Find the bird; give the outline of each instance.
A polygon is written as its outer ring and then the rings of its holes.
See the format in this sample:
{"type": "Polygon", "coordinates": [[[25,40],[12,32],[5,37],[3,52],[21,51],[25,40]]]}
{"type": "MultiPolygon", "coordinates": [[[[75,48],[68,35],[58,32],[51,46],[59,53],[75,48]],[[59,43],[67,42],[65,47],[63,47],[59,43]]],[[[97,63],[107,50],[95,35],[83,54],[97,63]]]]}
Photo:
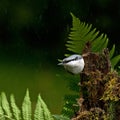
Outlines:
{"type": "Polygon", "coordinates": [[[84,60],[82,56],[83,55],[74,54],[70,56],[63,59],[58,65],[60,65],[64,66],[65,69],[69,72],[73,74],[79,74],[83,71],[85,64],[84,60]]]}

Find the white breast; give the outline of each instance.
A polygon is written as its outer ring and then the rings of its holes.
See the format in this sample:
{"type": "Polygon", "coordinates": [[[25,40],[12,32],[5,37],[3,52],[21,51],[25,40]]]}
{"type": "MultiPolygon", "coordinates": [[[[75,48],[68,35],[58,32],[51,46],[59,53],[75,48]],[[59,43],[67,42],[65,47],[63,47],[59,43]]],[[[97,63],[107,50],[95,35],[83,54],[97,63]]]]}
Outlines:
{"type": "Polygon", "coordinates": [[[74,74],[78,74],[83,71],[84,67],[85,64],[83,59],[79,59],[81,60],[76,60],[68,62],[69,63],[64,64],[65,69],[70,72],[74,74]]]}

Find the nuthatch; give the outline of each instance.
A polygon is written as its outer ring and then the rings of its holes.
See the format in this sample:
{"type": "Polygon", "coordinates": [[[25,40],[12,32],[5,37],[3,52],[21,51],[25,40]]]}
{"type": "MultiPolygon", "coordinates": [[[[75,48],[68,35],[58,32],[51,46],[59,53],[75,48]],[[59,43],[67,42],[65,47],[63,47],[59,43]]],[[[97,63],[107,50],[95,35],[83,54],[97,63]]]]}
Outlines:
{"type": "Polygon", "coordinates": [[[73,74],[78,74],[82,72],[84,68],[85,64],[83,57],[80,55],[75,54],[73,55],[72,55],[68,57],[63,59],[61,63],[57,64],[59,65],[63,65],[65,69],[69,72],[73,74]]]}

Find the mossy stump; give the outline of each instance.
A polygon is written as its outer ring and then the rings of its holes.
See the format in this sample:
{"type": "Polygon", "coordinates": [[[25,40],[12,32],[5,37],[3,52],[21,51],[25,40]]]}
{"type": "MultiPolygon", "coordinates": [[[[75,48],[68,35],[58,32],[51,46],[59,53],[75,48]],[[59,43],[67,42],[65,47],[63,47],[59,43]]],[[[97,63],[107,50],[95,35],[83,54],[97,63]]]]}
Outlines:
{"type": "Polygon", "coordinates": [[[107,48],[102,51],[101,53],[91,52],[91,47],[90,43],[87,43],[83,51],[83,55],[85,62],[85,66],[84,70],[80,75],[81,79],[80,80],[79,87],[80,85],[80,98],[77,99],[77,103],[79,106],[79,110],[76,115],[70,120],[115,120],[120,120],[120,115],[118,110],[120,109],[120,77],[116,71],[112,71],[111,68],[111,64],[109,56],[109,51],[107,48]],[[113,107],[112,108],[110,107],[111,103],[115,103],[113,107]],[[111,116],[112,114],[112,118],[111,116]]]}

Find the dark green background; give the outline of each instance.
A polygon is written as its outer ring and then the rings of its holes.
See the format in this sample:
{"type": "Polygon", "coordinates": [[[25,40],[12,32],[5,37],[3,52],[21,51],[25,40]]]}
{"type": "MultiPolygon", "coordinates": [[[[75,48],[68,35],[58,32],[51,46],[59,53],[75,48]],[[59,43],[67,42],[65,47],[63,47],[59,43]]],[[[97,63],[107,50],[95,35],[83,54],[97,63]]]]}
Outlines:
{"type": "Polygon", "coordinates": [[[60,113],[63,103],[63,98],[65,94],[70,92],[67,87],[67,83],[63,75],[69,75],[63,69],[57,66],[58,61],[56,60],[59,58],[63,58],[66,51],[65,45],[72,21],[70,14],[71,11],[75,16],[79,17],[81,21],[92,23],[94,27],[96,27],[102,32],[106,33],[110,39],[109,46],[110,48],[115,42],[116,46],[116,54],[120,52],[119,45],[120,23],[120,1],[118,0],[112,1],[114,0],[52,0],[0,0],[0,91],[5,91],[9,97],[9,93],[14,93],[20,106],[27,88],[31,89],[30,90],[31,101],[35,104],[37,97],[38,93],[41,93],[41,97],[42,96],[52,112],[53,113],[60,113]]]}

